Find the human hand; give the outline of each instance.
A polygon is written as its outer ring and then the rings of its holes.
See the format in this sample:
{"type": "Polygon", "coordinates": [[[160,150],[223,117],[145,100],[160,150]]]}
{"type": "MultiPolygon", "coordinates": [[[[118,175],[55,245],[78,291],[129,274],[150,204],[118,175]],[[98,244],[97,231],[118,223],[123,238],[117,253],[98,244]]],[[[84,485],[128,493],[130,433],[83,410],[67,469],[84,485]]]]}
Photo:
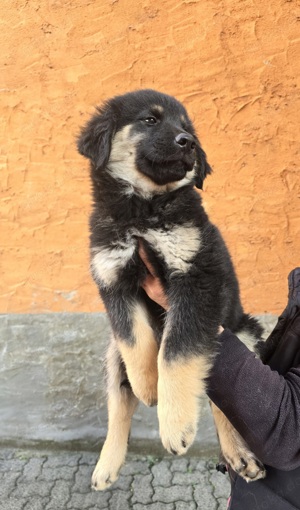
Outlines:
{"type": "Polygon", "coordinates": [[[139,248],[138,252],[141,259],[145,265],[148,271],[148,273],[146,277],[142,283],[142,287],[145,291],[149,297],[151,299],[158,304],[167,311],[169,309],[169,305],[168,300],[160,280],[156,275],[153,267],[149,261],[146,253],[142,243],[139,240],[139,248]]]}

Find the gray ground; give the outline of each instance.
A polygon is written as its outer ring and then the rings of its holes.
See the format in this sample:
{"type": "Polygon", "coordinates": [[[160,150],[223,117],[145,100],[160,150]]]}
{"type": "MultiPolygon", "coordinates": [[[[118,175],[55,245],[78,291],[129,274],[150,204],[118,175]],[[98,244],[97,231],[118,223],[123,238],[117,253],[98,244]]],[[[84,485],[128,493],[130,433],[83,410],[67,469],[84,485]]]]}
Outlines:
{"type": "Polygon", "coordinates": [[[227,498],[229,494],[229,483],[228,478],[215,470],[216,458],[201,459],[185,457],[180,458],[166,457],[162,459],[150,456],[132,455],[127,457],[126,463],[122,469],[120,478],[110,489],[103,492],[95,492],[90,489],[90,478],[98,455],[88,452],[46,451],[5,448],[0,451],[0,510],[95,510],[99,509],[118,510],[191,510],[195,509],[216,510],[225,510],[227,498]]]}

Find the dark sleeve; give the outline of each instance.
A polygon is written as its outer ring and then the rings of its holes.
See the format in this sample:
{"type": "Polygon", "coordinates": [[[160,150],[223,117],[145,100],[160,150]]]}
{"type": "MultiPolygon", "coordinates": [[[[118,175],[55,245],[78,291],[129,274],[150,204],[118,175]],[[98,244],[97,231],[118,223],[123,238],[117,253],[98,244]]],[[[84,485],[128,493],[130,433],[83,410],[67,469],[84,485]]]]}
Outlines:
{"type": "Polygon", "coordinates": [[[265,365],[233,334],[229,330],[225,330],[220,336],[220,351],[216,357],[212,371],[208,379],[207,392],[209,397],[224,413],[260,460],[266,464],[284,470],[290,470],[300,466],[300,367],[291,369],[284,377],[271,370],[269,366],[265,365]]]}

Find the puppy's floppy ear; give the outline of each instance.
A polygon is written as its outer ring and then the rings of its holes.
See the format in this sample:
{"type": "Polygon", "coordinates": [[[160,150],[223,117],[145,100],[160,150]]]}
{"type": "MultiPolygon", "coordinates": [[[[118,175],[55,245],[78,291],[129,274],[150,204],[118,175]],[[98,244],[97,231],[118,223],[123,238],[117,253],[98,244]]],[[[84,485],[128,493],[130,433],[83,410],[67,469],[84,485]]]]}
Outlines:
{"type": "Polygon", "coordinates": [[[82,130],[77,141],[77,147],[80,154],[90,159],[96,168],[100,168],[105,167],[109,159],[111,148],[111,142],[116,130],[116,122],[114,112],[109,102],[100,108],[97,108],[97,112],[86,125],[82,130]]]}
{"type": "Polygon", "coordinates": [[[203,190],[203,182],[207,175],[212,173],[212,169],[208,163],[206,157],[206,155],[201,146],[200,145],[197,147],[196,154],[196,165],[195,186],[199,189],[203,190]]]}

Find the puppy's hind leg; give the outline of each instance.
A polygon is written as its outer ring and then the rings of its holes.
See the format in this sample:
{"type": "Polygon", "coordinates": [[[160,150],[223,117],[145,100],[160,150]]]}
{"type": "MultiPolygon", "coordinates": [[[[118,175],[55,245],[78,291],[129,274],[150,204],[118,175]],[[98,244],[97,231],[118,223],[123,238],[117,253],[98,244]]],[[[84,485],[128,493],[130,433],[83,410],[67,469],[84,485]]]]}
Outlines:
{"type": "Polygon", "coordinates": [[[132,392],[122,360],[114,338],[109,347],[107,355],[107,382],[108,404],[108,433],[100,455],[99,459],[92,476],[92,488],[96,490],[103,490],[109,487],[118,477],[119,471],[125,459],[132,417],[138,402],[138,400],[132,392]]]}
{"type": "Polygon", "coordinates": [[[223,413],[214,403],[210,402],[222,452],[223,456],[232,469],[248,482],[257,480],[266,476],[266,471],[263,465],[250,449],[247,444],[233,426],[223,413]]]}

